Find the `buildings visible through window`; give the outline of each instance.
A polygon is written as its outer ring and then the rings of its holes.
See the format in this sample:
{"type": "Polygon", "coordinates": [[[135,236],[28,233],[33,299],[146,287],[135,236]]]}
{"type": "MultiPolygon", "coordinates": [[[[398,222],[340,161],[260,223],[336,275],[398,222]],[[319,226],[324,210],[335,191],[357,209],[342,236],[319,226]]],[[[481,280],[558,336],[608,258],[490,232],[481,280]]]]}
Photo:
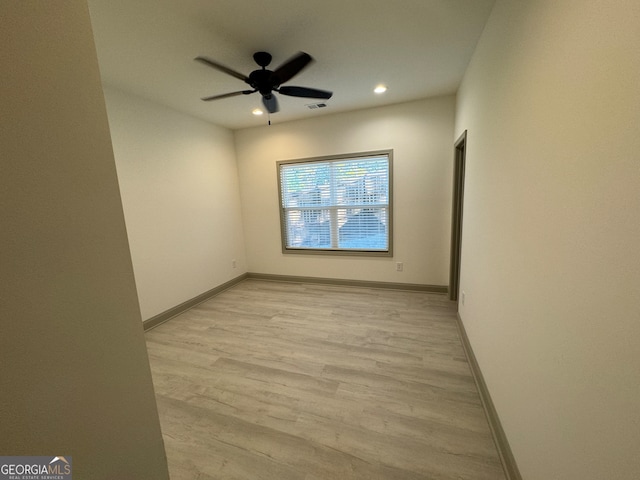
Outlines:
{"type": "Polygon", "coordinates": [[[392,181],[392,150],[312,159],[277,162],[278,170],[283,248],[284,253],[328,253],[338,254],[391,255],[392,233],[391,189],[392,181]]]}

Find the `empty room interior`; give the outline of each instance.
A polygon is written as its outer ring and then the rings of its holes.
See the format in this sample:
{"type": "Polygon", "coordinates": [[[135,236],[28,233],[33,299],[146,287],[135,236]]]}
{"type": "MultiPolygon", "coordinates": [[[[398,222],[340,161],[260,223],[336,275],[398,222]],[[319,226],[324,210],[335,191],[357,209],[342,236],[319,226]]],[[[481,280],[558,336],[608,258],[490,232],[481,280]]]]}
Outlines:
{"type": "Polygon", "coordinates": [[[1,4],[0,235],[0,457],[51,455],[71,459],[76,479],[485,480],[637,480],[640,474],[640,2],[629,0],[401,0],[392,3],[360,0],[246,0],[24,0],[1,4]]]}

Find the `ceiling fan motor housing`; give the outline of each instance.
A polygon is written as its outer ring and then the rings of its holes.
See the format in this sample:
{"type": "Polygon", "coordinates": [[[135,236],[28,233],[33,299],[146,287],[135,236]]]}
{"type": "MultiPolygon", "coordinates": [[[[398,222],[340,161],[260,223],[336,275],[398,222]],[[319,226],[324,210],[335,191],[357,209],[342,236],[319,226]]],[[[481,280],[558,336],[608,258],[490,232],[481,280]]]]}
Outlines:
{"type": "Polygon", "coordinates": [[[248,83],[251,87],[259,91],[263,96],[271,94],[272,89],[279,85],[272,80],[276,80],[275,79],[272,71],[264,69],[260,70],[256,70],[250,73],[248,83]]]}

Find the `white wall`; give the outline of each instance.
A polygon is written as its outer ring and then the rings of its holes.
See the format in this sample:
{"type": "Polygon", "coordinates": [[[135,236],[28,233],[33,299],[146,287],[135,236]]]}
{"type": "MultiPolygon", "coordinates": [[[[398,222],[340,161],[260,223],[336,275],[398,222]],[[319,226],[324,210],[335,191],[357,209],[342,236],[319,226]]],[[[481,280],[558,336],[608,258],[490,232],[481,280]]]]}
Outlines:
{"type": "Polygon", "coordinates": [[[448,275],[453,148],[454,98],[449,96],[415,102],[315,118],[277,125],[277,114],[273,125],[236,131],[236,142],[247,252],[248,270],[257,273],[437,285],[448,285],[448,275]],[[283,255],[281,248],[276,166],[277,161],[375,150],[394,149],[394,258],[335,257],[312,255],[283,255]],[[404,272],[395,272],[395,262],[404,262],[404,272]]]}
{"type": "Polygon", "coordinates": [[[237,170],[232,132],[140,98],[106,87],[105,93],[113,144],[137,286],[143,319],[147,319],[230,280],[246,271],[237,170]],[[236,260],[236,268],[232,268],[232,260],[236,260]]]}
{"type": "Polygon", "coordinates": [[[468,142],[461,288],[467,295],[460,313],[524,479],[529,480],[634,480],[640,477],[640,215],[640,55],[640,4],[636,0],[602,1],[498,0],[458,93],[455,137],[468,128],[468,142]]]}
{"type": "Polygon", "coordinates": [[[0,118],[0,449],[1,455],[64,455],[73,457],[73,478],[92,480],[123,479],[169,479],[140,316],[103,96],[86,2],[82,0],[0,2],[2,29],[0,47],[2,114],[0,118]]]}

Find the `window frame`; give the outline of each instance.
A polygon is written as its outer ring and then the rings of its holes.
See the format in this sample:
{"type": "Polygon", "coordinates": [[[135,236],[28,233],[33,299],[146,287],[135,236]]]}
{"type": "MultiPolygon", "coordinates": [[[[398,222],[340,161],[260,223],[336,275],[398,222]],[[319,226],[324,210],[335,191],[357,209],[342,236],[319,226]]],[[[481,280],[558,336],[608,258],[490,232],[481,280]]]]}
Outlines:
{"type": "Polygon", "coordinates": [[[321,255],[375,257],[393,257],[393,149],[382,150],[323,156],[299,159],[283,160],[276,162],[276,167],[279,210],[282,253],[287,254],[321,255]],[[331,161],[350,160],[357,160],[370,157],[386,156],[388,163],[388,205],[387,216],[388,250],[349,249],[329,248],[288,247],[286,243],[287,233],[286,210],[283,204],[281,166],[285,165],[311,163],[319,163],[331,161]]]}

